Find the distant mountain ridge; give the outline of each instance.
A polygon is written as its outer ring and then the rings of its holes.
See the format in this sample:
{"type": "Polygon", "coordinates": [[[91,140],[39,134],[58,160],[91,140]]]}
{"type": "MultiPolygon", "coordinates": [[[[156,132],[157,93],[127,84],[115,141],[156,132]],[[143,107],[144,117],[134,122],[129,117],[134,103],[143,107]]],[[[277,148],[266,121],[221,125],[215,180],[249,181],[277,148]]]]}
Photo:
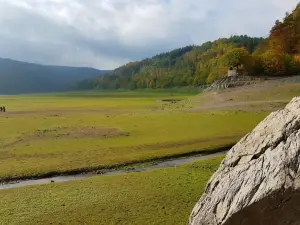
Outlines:
{"type": "Polygon", "coordinates": [[[0,58],[0,94],[4,95],[13,94],[38,93],[47,92],[55,92],[68,91],[75,87],[77,83],[83,80],[88,79],[94,79],[99,76],[110,71],[104,70],[98,70],[93,68],[83,67],[56,66],[52,65],[42,65],[33,63],[29,63],[5,58],[0,58]]]}

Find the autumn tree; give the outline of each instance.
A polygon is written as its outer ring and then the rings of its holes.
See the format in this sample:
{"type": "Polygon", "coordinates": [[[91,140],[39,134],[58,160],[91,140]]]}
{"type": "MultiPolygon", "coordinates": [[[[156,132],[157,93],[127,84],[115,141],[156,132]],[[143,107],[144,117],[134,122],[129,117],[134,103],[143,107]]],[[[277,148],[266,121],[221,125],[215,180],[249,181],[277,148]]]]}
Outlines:
{"type": "Polygon", "coordinates": [[[238,69],[239,69],[240,66],[247,63],[247,60],[249,60],[250,56],[249,52],[244,48],[234,48],[234,49],[230,51],[226,54],[224,56],[225,64],[229,67],[234,67],[238,69]]]}
{"type": "Polygon", "coordinates": [[[286,72],[285,55],[284,53],[279,53],[281,52],[275,51],[270,50],[263,54],[262,59],[264,70],[265,73],[271,75],[282,75],[286,72]]]}
{"type": "MultiPolygon", "coordinates": [[[[212,42],[207,42],[200,46],[189,46],[157,55],[151,58],[148,58],[138,62],[132,62],[118,68],[102,78],[96,79],[94,87],[104,89],[128,88],[132,89],[139,88],[158,88],[177,87],[193,85],[196,86],[212,82],[216,79],[226,76],[228,68],[224,61],[224,55],[235,48],[246,48],[244,50],[249,55],[247,51],[251,52],[264,40],[261,38],[252,38],[245,35],[241,36],[233,36],[229,38],[222,38],[212,42]]],[[[240,67],[241,64],[246,65],[243,57],[235,67],[240,67]]]]}

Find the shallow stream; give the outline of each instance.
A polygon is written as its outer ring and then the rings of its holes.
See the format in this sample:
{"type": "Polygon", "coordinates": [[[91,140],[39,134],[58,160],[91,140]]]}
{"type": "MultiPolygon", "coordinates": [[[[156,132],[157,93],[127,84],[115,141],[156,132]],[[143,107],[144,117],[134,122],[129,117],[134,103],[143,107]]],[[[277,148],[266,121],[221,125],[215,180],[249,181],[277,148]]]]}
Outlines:
{"type": "Polygon", "coordinates": [[[142,172],[157,169],[176,167],[185,164],[207,159],[212,158],[223,155],[227,153],[227,151],[222,151],[224,152],[215,153],[207,155],[202,155],[186,157],[174,159],[156,163],[153,165],[135,168],[130,170],[119,170],[107,172],[100,174],[93,173],[73,175],[57,176],[52,177],[48,178],[38,179],[26,180],[22,180],[17,182],[2,184],[0,184],[0,190],[7,189],[17,188],[26,186],[35,185],[47,184],[57,182],[57,183],[77,180],[81,180],[94,177],[103,176],[109,176],[118,175],[136,172],[142,172]]]}

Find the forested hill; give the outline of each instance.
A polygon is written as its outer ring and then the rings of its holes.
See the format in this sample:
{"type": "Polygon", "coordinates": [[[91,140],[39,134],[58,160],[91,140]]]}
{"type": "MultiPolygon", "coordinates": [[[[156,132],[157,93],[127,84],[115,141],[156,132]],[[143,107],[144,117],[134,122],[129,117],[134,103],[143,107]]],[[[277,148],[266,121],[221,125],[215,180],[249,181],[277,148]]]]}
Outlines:
{"type": "Polygon", "coordinates": [[[291,14],[287,13],[285,18],[281,21],[278,20],[270,31],[269,37],[265,39],[261,38],[254,38],[246,36],[234,36],[217,40],[212,42],[207,42],[200,46],[189,46],[158,55],[152,58],[130,63],[115,70],[109,75],[100,77],[88,83],[85,87],[93,88],[108,89],[128,88],[132,89],[139,88],[162,88],[186,86],[198,86],[204,84],[210,83],[217,79],[226,75],[229,68],[234,67],[241,72],[253,75],[267,75],[271,76],[284,75],[294,75],[300,73],[300,3],[291,14]]]}
{"type": "Polygon", "coordinates": [[[226,52],[238,47],[245,47],[249,52],[253,52],[254,50],[263,40],[262,38],[253,38],[246,36],[232,36],[234,37],[220,39],[213,42],[207,42],[200,46],[189,46],[158,55],[152,58],[143,60],[138,62],[133,62],[123,66],[115,70],[109,75],[100,77],[93,82],[93,86],[102,89],[109,89],[128,88],[132,89],[137,88],[164,88],[182,86],[192,85],[196,86],[207,82],[211,82],[218,77],[224,76],[227,72],[228,68],[223,62],[222,57],[226,52]]]}
{"type": "Polygon", "coordinates": [[[91,68],[75,67],[53,66],[47,66],[29,63],[22,62],[9,59],[0,59],[0,95],[17,94],[28,93],[49,92],[53,92],[66,91],[70,90],[80,81],[86,79],[94,79],[100,75],[109,71],[102,71],[91,68]]]}

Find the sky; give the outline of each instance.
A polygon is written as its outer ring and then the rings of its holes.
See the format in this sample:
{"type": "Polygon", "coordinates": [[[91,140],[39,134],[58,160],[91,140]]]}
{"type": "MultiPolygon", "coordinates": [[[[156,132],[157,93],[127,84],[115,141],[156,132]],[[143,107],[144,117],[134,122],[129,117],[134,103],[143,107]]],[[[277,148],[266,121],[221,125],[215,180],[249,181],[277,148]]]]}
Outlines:
{"type": "Polygon", "coordinates": [[[270,29],[277,19],[282,19],[287,11],[292,12],[299,0],[249,0],[245,1],[237,0],[0,0],[0,57],[43,64],[93,67],[100,69],[113,69],[126,63],[153,56],[157,54],[188,45],[199,45],[204,42],[239,34],[246,34],[250,36],[267,36],[270,29]]]}

